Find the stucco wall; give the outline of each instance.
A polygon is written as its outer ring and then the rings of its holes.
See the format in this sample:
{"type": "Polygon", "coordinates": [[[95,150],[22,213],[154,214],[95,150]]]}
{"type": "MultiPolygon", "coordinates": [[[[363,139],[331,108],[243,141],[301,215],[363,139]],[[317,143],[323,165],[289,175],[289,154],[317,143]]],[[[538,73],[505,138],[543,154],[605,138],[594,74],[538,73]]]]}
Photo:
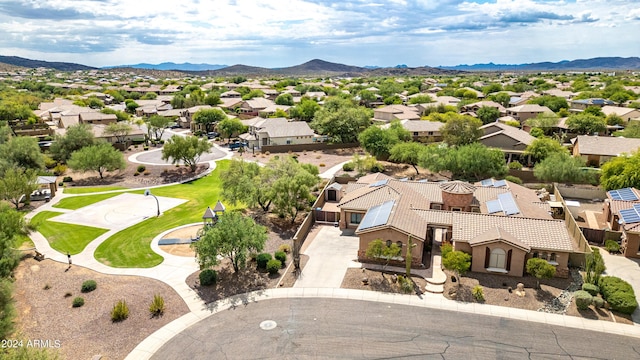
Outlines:
{"type": "MultiPolygon", "coordinates": [[[[402,247],[401,256],[405,258],[406,254],[408,236],[405,234],[391,228],[381,229],[381,230],[364,233],[359,234],[360,243],[359,241],[359,253],[364,254],[371,242],[377,239],[381,239],[385,242],[390,239],[394,243],[401,241],[403,245],[402,247]]],[[[419,239],[413,238],[411,243],[417,245],[412,248],[412,263],[417,264],[423,263],[422,257],[424,242],[419,239]]]]}
{"type": "Polygon", "coordinates": [[[490,272],[485,269],[484,264],[485,264],[486,248],[489,247],[490,251],[496,248],[504,249],[506,255],[510,249],[512,250],[511,263],[509,272],[504,274],[505,275],[522,277],[524,274],[524,270],[526,253],[522,250],[505,243],[498,242],[482,246],[477,246],[472,248],[472,265],[471,270],[475,272],[502,274],[503,273],[490,272]]]}
{"type": "Polygon", "coordinates": [[[622,243],[625,247],[624,254],[625,257],[634,258],[640,258],[640,234],[634,233],[626,233],[626,240],[622,243]]]}

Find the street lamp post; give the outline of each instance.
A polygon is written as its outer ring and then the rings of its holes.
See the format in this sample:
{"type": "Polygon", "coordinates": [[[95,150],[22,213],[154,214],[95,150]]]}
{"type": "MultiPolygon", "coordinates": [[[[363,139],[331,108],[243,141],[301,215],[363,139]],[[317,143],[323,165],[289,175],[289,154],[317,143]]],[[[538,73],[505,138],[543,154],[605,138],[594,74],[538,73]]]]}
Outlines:
{"type": "Polygon", "coordinates": [[[159,201],[157,197],[151,193],[149,189],[146,189],[144,193],[145,196],[153,196],[156,201],[157,205],[157,217],[159,217],[160,216],[160,212],[159,201]]]}

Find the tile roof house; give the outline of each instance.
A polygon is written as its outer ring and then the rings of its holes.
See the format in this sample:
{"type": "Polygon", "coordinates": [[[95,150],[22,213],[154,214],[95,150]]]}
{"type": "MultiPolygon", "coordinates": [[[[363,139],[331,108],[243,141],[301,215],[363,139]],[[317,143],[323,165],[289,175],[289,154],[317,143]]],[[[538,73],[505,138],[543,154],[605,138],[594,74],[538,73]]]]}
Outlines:
{"type": "Polygon", "coordinates": [[[507,108],[506,115],[511,116],[517,120],[522,124],[527,120],[536,117],[540,114],[545,113],[549,113],[553,114],[553,111],[547,107],[536,104],[527,104],[523,105],[507,108]]]}
{"type": "Polygon", "coordinates": [[[571,140],[573,144],[573,155],[582,157],[589,165],[600,165],[605,162],[624,153],[628,154],[637,151],[640,147],[640,139],[619,137],[603,136],[596,136],[580,135],[571,140]]]}
{"type": "Polygon", "coordinates": [[[602,107],[602,113],[606,116],[612,114],[616,114],[626,122],[635,119],[640,119],[640,109],[637,109],[625,107],[611,106],[607,105],[602,107]]]}
{"type": "Polygon", "coordinates": [[[477,113],[478,110],[483,107],[489,107],[498,109],[500,111],[500,115],[502,116],[506,115],[506,108],[502,106],[502,105],[493,101],[482,101],[474,103],[465,105],[460,108],[464,112],[470,112],[477,113]]]}
{"type": "Polygon", "coordinates": [[[275,101],[274,103],[271,99],[257,97],[255,98],[243,101],[238,108],[238,112],[245,114],[245,115],[258,116],[259,112],[271,106],[275,105],[275,101]]]}
{"type": "Polygon", "coordinates": [[[601,107],[601,108],[608,105],[613,106],[616,104],[612,101],[607,99],[597,98],[589,98],[591,99],[586,99],[570,100],[570,108],[577,110],[583,110],[587,108],[592,106],[601,107]]]}
{"type": "Polygon", "coordinates": [[[239,136],[239,137],[247,142],[249,148],[260,148],[264,146],[277,145],[309,144],[316,141],[316,136],[309,126],[307,122],[301,121],[290,121],[285,118],[263,118],[257,117],[247,120],[242,120],[243,124],[248,127],[248,132],[239,136]]]}
{"type": "Polygon", "coordinates": [[[397,180],[383,174],[372,174],[360,178],[356,182],[326,189],[340,193],[325,197],[337,203],[339,227],[354,229],[359,239],[358,258],[362,261],[371,261],[366,256],[366,250],[370,242],[380,238],[388,244],[396,243],[402,247],[402,256],[406,256],[408,237],[411,237],[415,246],[411,249],[413,266],[420,266],[430,254],[430,249],[444,242],[451,242],[455,249],[472,254],[472,271],[523,276],[527,258],[542,257],[557,267],[557,276],[568,276],[569,255],[577,251],[576,242],[562,220],[554,220],[550,214],[549,204],[540,201],[534,191],[504,180],[487,179],[475,184],[458,181],[438,182],[407,181],[397,180]]]}
{"type": "Polygon", "coordinates": [[[484,135],[480,137],[479,142],[488,147],[493,147],[498,148],[506,154],[513,155],[522,155],[527,146],[528,146],[536,139],[525,131],[515,127],[499,122],[494,122],[481,126],[480,129],[484,131],[484,135]]]}
{"type": "Polygon", "coordinates": [[[420,111],[416,107],[412,107],[404,105],[389,105],[383,107],[374,109],[374,115],[372,120],[375,122],[384,123],[388,123],[394,120],[420,120],[420,111]]]}
{"type": "MultiPolygon", "coordinates": [[[[444,125],[444,123],[436,121],[420,120],[401,120],[399,121],[403,128],[411,133],[413,140],[425,143],[436,142],[442,141],[441,129],[444,125]]],[[[381,126],[381,128],[388,128],[392,125],[389,123],[381,126]]]]}
{"type": "Polygon", "coordinates": [[[640,258],[640,190],[633,188],[626,188],[608,191],[603,207],[603,214],[610,230],[622,232],[621,251],[625,257],[634,258],[640,258]]]}

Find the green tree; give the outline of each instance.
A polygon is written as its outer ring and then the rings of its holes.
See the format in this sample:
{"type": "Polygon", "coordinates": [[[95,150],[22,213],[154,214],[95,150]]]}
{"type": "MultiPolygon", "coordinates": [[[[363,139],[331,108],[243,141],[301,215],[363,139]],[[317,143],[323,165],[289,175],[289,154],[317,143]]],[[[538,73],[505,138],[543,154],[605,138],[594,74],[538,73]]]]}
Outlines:
{"type": "MultiPolygon", "coordinates": [[[[21,237],[28,234],[28,227],[25,221],[22,213],[12,208],[5,203],[0,203],[0,224],[3,224],[0,228],[0,278],[4,279],[10,276],[19,263],[19,257],[17,253],[13,248],[19,245],[18,243],[21,237]]],[[[2,312],[0,308],[0,319],[2,316],[2,312]]]]}
{"type": "Polygon", "coordinates": [[[584,114],[588,114],[592,115],[602,118],[606,117],[602,111],[602,108],[598,106],[589,106],[581,113],[584,114]]]}
{"type": "Polygon", "coordinates": [[[0,199],[8,201],[14,205],[17,210],[23,197],[24,196],[29,196],[32,192],[38,188],[37,179],[37,172],[32,169],[25,169],[18,167],[11,167],[5,171],[0,181],[0,199]]]}
{"type": "Polygon", "coordinates": [[[306,97],[302,97],[301,102],[294,107],[290,109],[290,114],[292,118],[297,119],[303,121],[309,122],[313,120],[316,112],[321,109],[320,105],[315,101],[306,97]]]}
{"type": "Polygon", "coordinates": [[[56,136],[55,141],[51,144],[50,152],[53,158],[58,161],[65,162],[70,158],[72,153],[84,147],[93,145],[96,141],[91,129],[90,125],[84,124],[79,124],[68,127],[64,136],[56,136]]]}
{"type": "Polygon", "coordinates": [[[211,268],[219,263],[219,257],[228,258],[231,262],[236,273],[245,267],[249,253],[258,253],[263,250],[267,239],[267,229],[260,225],[256,224],[252,218],[244,215],[237,211],[229,211],[221,215],[215,225],[206,227],[204,232],[199,241],[192,243],[201,269],[211,268]]]}
{"type": "Polygon", "coordinates": [[[526,120],[525,124],[532,128],[537,128],[542,130],[546,136],[551,135],[559,123],[560,117],[554,114],[542,113],[537,115],[537,117],[526,120]]]}
{"type": "Polygon", "coordinates": [[[44,168],[44,158],[42,154],[36,138],[24,136],[19,136],[17,137],[10,137],[8,142],[0,145],[0,158],[11,164],[24,168],[39,170],[44,168]]]}
{"type": "Polygon", "coordinates": [[[413,97],[409,99],[409,104],[419,104],[430,103],[434,102],[434,101],[430,95],[426,94],[421,94],[413,97]]]}
{"type": "Polygon", "coordinates": [[[348,100],[333,97],[327,100],[324,107],[316,112],[313,120],[310,125],[314,130],[320,134],[328,136],[330,142],[335,143],[347,143],[356,142],[359,134],[367,128],[370,124],[372,115],[370,110],[363,107],[358,107],[354,105],[348,100]]]}
{"type": "Polygon", "coordinates": [[[377,100],[377,96],[374,92],[364,89],[366,90],[361,90],[359,93],[360,101],[361,105],[362,105],[366,107],[370,107],[372,102],[373,103],[377,100]]]}
{"type": "Polygon", "coordinates": [[[585,113],[581,113],[575,114],[569,116],[566,122],[566,124],[571,131],[575,133],[582,134],[603,133],[606,129],[606,124],[603,118],[591,114],[585,113]]]}
{"type": "Polygon", "coordinates": [[[626,129],[619,131],[617,131],[613,134],[616,136],[620,136],[628,138],[640,138],[640,123],[636,122],[631,122],[624,128],[626,129]]]}
{"type": "Polygon", "coordinates": [[[148,118],[145,121],[149,138],[153,137],[156,141],[160,141],[164,132],[167,127],[172,122],[169,118],[162,116],[157,115],[153,115],[148,118]]]}
{"type": "Polygon", "coordinates": [[[548,157],[550,154],[557,153],[564,153],[569,154],[568,149],[555,139],[547,137],[539,137],[532,142],[525,150],[525,155],[531,155],[535,160],[541,161],[548,157]]]}
{"type": "Polygon", "coordinates": [[[289,93],[284,93],[276,97],[275,102],[278,105],[292,106],[294,105],[294,101],[293,96],[289,93]]]}
{"type": "Polygon", "coordinates": [[[274,179],[271,186],[271,190],[273,194],[278,194],[273,197],[272,201],[274,208],[278,215],[283,217],[290,216],[292,225],[294,223],[299,212],[308,210],[315,197],[311,193],[311,189],[318,184],[319,180],[317,168],[310,172],[308,167],[303,166],[290,157],[282,157],[284,158],[270,160],[267,166],[267,172],[270,172],[274,179]]]}
{"type": "Polygon", "coordinates": [[[605,118],[605,120],[606,124],[610,126],[621,125],[622,125],[624,124],[624,120],[618,115],[614,113],[610,114],[605,118]]]}
{"type": "Polygon", "coordinates": [[[369,153],[379,159],[384,159],[388,157],[390,149],[400,141],[394,133],[388,129],[383,129],[378,126],[370,126],[358,135],[358,140],[363,148],[369,153]]]}
{"type": "Polygon", "coordinates": [[[500,92],[496,94],[491,96],[492,100],[500,104],[504,107],[508,107],[511,99],[511,97],[508,93],[502,92],[500,92]]]}
{"type": "MultiPolygon", "coordinates": [[[[4,277],[0,279],[0,339],[7,339],[13,333],[15,328],[14,319],[16,314],[12,292],[13,287],[11,281],[4,277]]],[[[4,348],[0,353],[5,350],[4,348]]]]}
{"type": "Polygon", "coordinates": [[[608,161],[601,166],[600,185],[606,190],[611,190],[631,187],[640,188],[640,178],[638,169],[640,169],[640,152],[635,152],[629,155],[624,154],[608,161]]]}
{"type": "Polygon", "coordinates": [[[132,127],[128,124],[124,122],[115,122],[107,125],[104,130],[104,133],[116,137],[116,143],[124,143],[127,136],[132,132],[132,127]]]}
{"type": "Polygon", "coordinates": [[[200,124],[204,126],[205,132],[211,131],[215,125],[223,120],[228,119],[227,115],[223,110],[216,108],[209,109],[201,109],[196,112],[193,116],[193,120],[196,124],[200,124]]]}
{"type": "Polygon", "coordinates": [[[470,269],[471,263],[471,255],[461,251],[451,251],[446,254],[447,255],[442,257],[442,264],[444,268],[448,270],[453,271],[457,280],[456,282],[459,287],[460,281],[459,277],[465,273],[470,269]]]}
{"type": "Polygon", "coordinates": [[[209,93],[204,99],[204,103],[207,105],[211,106],[215,106],[221,104],[222,102],[220,98],[217,94],[213,93],[209,93]]]}
{"type": "Polygon", "coordinates": [[[227,138],[229,140],[233,135],[237,135],[246,131],[247,127],[241,123],[243,122],[236,118],[228,118],[219,122],[217,126],[217,130],[219,131],[223,138],[227,138]]]}
{"type": "Polygon", "coordinates": [[[499,178],[505,175],[508,171],[502,151],[495,148],[490,148],[478,143],[466,145],[451,149],[447,152],[443,162],[444,170],[450,171],[455,179],[459,179],[474,180],[478,181],[487,178],[495,177],[499,178]]]}
{"type": "Polygon", "coordinates": [[[598,248],[592,246],[592,253],[586,255],[585,260],[585,265],[584,282],[591,284],[598,285],[600,279],[606,268],[603,257],[600,253],[598,248]]]}
{"type": "Polygon", "coordinates": [[[494,83],[487,85],[482,88],[482,92],[486,95],[493,93],[497,93],[503,90],[502,85],[498,83],[494,83]]]}
{"type": "Polygon", "coordinates": [[[585,164],[584,160],[578,157],[574,157],[565,152],[557,152],[549,155],[534,167],[534,175],[539,179],[546,182],[579,183],[586,182],[590,182],[590,179],[594,175],[584,170],[585,164]]]}
{"type": "Polygon", "coordinates": [[[383,273],[391,260],[400,256],[402,248],[395,243],[391,243],[390,245],[385,244],[382,239],[376,239],[369,243],[367,248],[365,254],[368,258],[379,260],[385,260],[381,271],[383,273]]]}
{"type": "Polygon", "coordinates": [[[402,142],[398,143],[391,148],[389,160],[392,161],[407,164],[412,166],[416,172],[416,175],[419,175],[419,171],[417,166],[422,158],[422,153],[425,149],[425,145],[415,142],[402,142]]]}
{"type": "Polygon", "coordinates": [[[165,160],[171,159],[172,164],[179,164],[180,162],[189,167],[192,172],[196,170],[197,164],[202,154],[210,152],[211,145],[206,138],[199,138],[192,136],[182,137],[184,136],[175,135],[165,142],[162,151],[162,159],[165,160]]]}
{"type": "Polygon", "coordinates": [[[129,101],[125,103],[126,111],[127,112],[131,114],[135,114],[136,110],[139,106],[135,101],[129,101]]]}
{"type": "Polygon", "coordinates": [[[108,108],[104,107],[100,112],[106,114],[111,114],[116,115],[116,118],[118,122],[130,120],[131,116],[127,113],[123,111],[111,109],[112,108],[108,108]]]}
{"type": "Polygon", "coordinates": [[[482,106],[477,112],[477,117],[481,120],[483,124],[486,124],[494,122],[500,117],[500,112],[497,108],[493,107],[486,106],[482,106]]]}
{"type": "Polygon", "coordinates": [[[269,210],[273,196],[271,185],[274,179],[270,171],[254,162],[246,162],[242,160],[235,159],[231,163],[228,169],[221,172],[220,176],[223,191],[222,196],[233,205],[240,203],[245,203],[250,209],[259,206],[265,212],[269,210]]]}
{"type": "Polygon", "coordinates": [[[528,104],[537,104],[541,106],[546,106],[556,114],[561,109],[568,109],[569,107],[566,99],[561,97],[549,95],[543,95],[538,97],[535,97],[527,101],[528,104]]]}
{"type": "Polygon", "coordinates": [[[460,146],[470,144],[475,142],[482,136],[483,132],[480,128],[482,125],[482,121],[470,116],[456,114],[450,117],[442,128],[441,131],[444,141],[449,145],[454,146],[460,146]]]}
{"type": "Polygon", "coordinates": [[[85,147],[72,153],[71,157],[68,162],[69,167],[75,170],[84,172],[89,171],[97,171],[101,179],[103,179],[104,172],[124,169],[126,165],[123,154],[112,146],[111,144],[104,142],[99,142],[97,144],[85,147]]]}
{"type": "Polygon", "coordinates": [[[248,100],[259,97],[264,97],[264,93],[262,90],[256,89],[252,89],[246,94],[242,96],[242,100],[248,100]]]}
{"type": "Polygon", "coordinates": [[[540,289],[540,279],[550,279],[554,277],[556,270],[555,266],[549,264],[546,260],[538,258],[532,258],[527,260],[526,267],[526,272],[537,278],[537,288],[540,289]]]}
{"type": "Polygon", "coordinates": [[[35,115],[32,110],[27,104],[19,103],[12,101],[5,101],[0,102],[0,120],[2,120],[10,122],[18,120],[19,121],[25,122],[31,119],[35,119],[35,115]]]}

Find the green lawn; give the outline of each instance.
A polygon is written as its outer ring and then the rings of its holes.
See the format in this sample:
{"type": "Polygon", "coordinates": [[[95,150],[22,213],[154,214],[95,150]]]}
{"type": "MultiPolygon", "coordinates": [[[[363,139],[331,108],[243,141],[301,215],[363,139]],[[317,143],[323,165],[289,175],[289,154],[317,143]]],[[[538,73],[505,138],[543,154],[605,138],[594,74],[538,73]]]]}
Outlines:
{"type": "MultiPolygon", "coordinates": [[[[150,218],[118,233],[109,238],[98,247],[94,255],[97,260],[112,267],[129,267],[146,268],[156,266],[162,262],[163,258],[151,250],[150,243],[153,238],[164,231],[184,224],[201,222],[203,214],[208,205],[213,207],[217,200],[221,200],[221,186],[218,174],[229,167],[230,160],[217,161],[217,168],[208,176],[190,183],[152,189],[154,195],[179,198],[189,200],[185,203],[165,212],[158,218],[150,218]]],[[[225,204],[229,211],[234,207],[225,204]]]]}
{"type": "Polygon", "coordinates": [[[79,254],[88,244],[99,236],[108,231],[107,229],[98,228],[57,222],[47,220],[50,218],[62,214],[57,212],[45,211],[39,213],[31,220],[31,224],[35,226],[38,231],[48,240],[52,248],[62,253],[79,254]]]}
{"type": "Polygon", "coordinates": [[[102,194],[83,196],[77,196],[65,198],[56,203],[53,207],[58,208],[74,210],[99,202],[106,199],[120,195],[122,193],[109,193],[107,194],[102,194]]]}
{"type": "Polygon", "coordinates": [[[89,193],[109,191],[118,190],[127,190],[128,188],[117,186],[106,186],[104,187],[93,187],[79,188],[73,187],[71,188],[65,187],[63,191],[66,194],[85,194],[89,193]]]}

